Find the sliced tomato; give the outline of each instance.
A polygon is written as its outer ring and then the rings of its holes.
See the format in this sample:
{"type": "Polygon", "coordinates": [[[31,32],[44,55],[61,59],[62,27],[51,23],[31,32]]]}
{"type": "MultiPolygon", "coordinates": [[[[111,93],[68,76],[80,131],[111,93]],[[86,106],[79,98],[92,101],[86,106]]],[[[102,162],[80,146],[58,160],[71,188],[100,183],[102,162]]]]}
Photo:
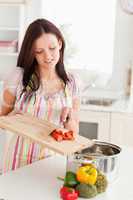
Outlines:
{"type": "Polygon", "coordinates": [[[73,131],[70,131],[64,132],[60,130],[54,130],[51,134],[51,135],[56,141],[69,140],[74,140],[74,138],[73,131]]]}
{"type": "Polygon", "coordinates": [[[74,131],[67,131],[69,132],[65,132],[63,136],[63,139],[66,140],[73,140],[74,139],[73,132],[74,131]]]}
{"type": "Polygon", "coordinates": [[[63,136],[60,132],[59,134],[55,129],[51,134],[52,137],[57,141],[62,141],[63,140],[63,136]]]}

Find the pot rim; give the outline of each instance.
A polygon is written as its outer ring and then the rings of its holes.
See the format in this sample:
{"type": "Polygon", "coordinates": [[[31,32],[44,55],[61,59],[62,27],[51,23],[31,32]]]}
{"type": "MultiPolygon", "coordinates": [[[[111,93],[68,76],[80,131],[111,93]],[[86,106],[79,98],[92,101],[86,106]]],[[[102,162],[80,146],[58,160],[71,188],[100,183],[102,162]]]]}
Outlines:
{"type": "MultiPolygon", "coordinates": [[[[121,154],[122,148],[117,145],[107,142],[102,141],[95,139],[93,139],[94,143],[94,145],[97,144],[104,145],[102,146],[107,145],[117,150],[118,152],[112,155],[103,155],[105,154],[99,155],[94,155],[90,153],[90,156],[88,152],[88,158],[89,157],[95,159],[104,159],[113,158],[119,156],[120,152],[121,154]]],[[[86,154],[87,156],[87,153],[83,153],[82,152],[84,150],[88,148],[86,148],[81,151],[81,153],[75,152],[75,154],[79,154],[84,157],[85,155],[86,154]]]]}

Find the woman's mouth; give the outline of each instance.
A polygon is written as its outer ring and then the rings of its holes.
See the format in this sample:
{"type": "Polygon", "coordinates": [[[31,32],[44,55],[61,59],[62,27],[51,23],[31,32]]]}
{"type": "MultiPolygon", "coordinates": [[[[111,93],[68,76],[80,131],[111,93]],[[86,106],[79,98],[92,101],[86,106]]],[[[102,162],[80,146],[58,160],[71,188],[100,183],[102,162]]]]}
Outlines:
{"type": "Polygon", "coordinates": [[[52,60],[48,61],[44,61],[44,63],[49,64],[50,64],[54,61],[52,60]]]}

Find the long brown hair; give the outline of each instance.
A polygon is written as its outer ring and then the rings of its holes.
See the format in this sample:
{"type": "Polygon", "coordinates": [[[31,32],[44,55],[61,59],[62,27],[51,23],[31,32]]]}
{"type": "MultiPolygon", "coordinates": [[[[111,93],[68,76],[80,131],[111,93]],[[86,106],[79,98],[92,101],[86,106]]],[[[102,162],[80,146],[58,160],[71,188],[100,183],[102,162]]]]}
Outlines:
{"type": "Polygon", "coordinates": [[[24,71],[23,76],[23,92],[27,92],[27,85],[30,90],[30,94],[35,92],[39,88],[40,84],[40,79],[39,74],[36,73],[36,70],[37,62],[33,52],[33,44],[37,38],[38,39],[43,33],[50,33],[54,34],[57,38],[59,40],[62,42],[62,47],[60,50],[60,57],[58,62],[56,65],[56,71],[58,75],[63,81],[66,86],[67,82],[68,81],[69,81],[67,74],[64,67],[64,54],[65,42],[63,37],[60,31],[54,24],[49,21],[45,19],[38,19],[36,20],[30,24],[25,34],[24,39],[22,43],[21,49],[18,57],[17,66],[23,68],[24,71]],[[34,79],[33,77],[34,75],[34,79]]]}

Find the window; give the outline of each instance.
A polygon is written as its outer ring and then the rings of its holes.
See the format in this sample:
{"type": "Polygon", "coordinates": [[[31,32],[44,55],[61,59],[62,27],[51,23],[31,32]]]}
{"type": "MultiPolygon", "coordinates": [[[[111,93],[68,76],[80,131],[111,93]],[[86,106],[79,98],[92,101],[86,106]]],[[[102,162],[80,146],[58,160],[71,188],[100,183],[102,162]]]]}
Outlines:
{"type": "Polygon", "coordinates": [[[86,69],[96,71],[102,73],[111,74],[113,67],[113,56],[114,40],[114,36],[116,4],[116,0],[83,0],[55,0],[57,1],[49,0],[44,0],[42,8],[42,15],[53,22],[62,29],[67,44],[66,49],[66,55],[65,60],[67,65],[71,68],[75,68],[86,69]]]}

